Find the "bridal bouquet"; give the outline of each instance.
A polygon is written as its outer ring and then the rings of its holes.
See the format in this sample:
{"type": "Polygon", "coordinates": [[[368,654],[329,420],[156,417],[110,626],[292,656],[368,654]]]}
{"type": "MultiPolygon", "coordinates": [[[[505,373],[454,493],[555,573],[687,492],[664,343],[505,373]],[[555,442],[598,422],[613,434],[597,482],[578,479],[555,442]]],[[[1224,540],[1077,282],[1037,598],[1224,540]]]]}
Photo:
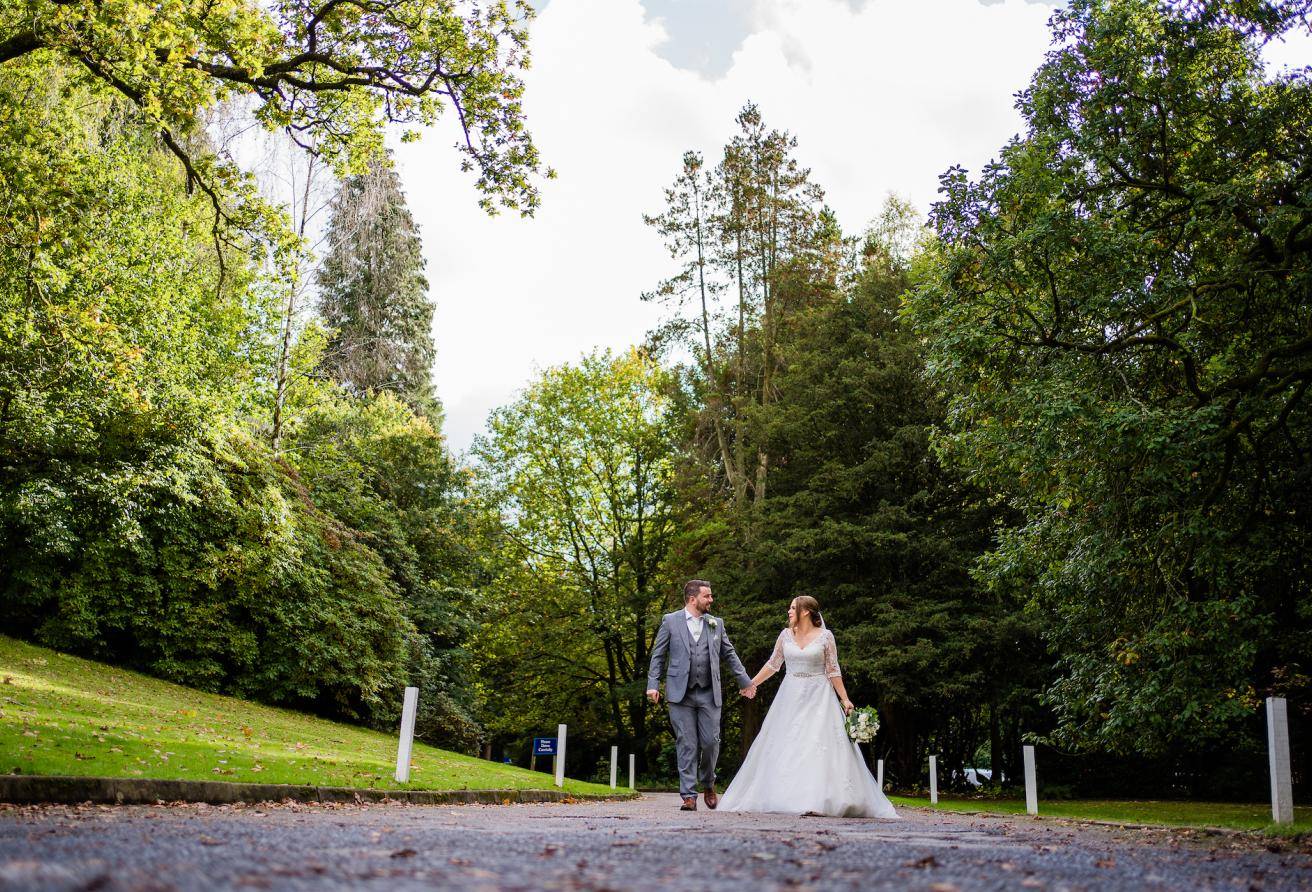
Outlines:
{"type": "Polygon", "coordinates": [[[858,743],[868,743],[873,740],[880,726],[877,710],[873,707],[861,707],[851,711],[846,719],[846,728],[849,738],[858,743]]]}

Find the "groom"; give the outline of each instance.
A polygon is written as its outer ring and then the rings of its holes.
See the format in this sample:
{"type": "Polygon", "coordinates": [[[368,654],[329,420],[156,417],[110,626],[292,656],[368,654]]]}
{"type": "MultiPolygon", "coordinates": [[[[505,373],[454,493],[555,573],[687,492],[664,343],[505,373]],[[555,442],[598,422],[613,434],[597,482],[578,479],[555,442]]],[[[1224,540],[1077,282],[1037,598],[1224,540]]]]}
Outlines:
{"type": "Polygon", "coordinates": [[[727,660],[743,696],[754,697],[756,689],[729,640],[722,622],[707,613],[713,601],[710,583],[703,580],[691,580],[684,585],[684,609],[664,615],[657,634],[651,657],[646,694],[653,704],[660,702],[659,681],[668,660],[665,682],[670,719],[675,734],[682,803],[681,810],[696,811],[696,783],[701,779],[707,808],[715,809],[719,801],[714,786],[720,739],[721,709],[720,661],[727,660]]]}

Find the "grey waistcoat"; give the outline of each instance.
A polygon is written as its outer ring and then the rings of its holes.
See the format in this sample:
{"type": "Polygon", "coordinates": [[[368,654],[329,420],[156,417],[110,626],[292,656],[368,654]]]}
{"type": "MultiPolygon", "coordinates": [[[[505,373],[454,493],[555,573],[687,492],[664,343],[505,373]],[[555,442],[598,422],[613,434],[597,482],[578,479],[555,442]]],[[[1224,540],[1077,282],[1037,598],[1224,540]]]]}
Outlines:
{"type": "Polygon", "coordinates": [[[705,687],[709,688],[712,684],[712,674],[709,643],[711,638],[711,627],[704,619],[702,633],[699,639],[693,641],[691,651],[688,684],[690,688],[705,687]]]}

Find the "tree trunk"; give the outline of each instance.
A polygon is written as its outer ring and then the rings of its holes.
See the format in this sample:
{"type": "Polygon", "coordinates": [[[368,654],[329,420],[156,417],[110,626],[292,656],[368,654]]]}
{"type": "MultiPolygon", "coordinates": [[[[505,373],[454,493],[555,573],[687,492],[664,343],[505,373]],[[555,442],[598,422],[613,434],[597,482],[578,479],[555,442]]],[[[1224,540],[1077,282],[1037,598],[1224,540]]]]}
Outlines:
{"type": "Polygon", "coordinates": [[[1002,754],[1002,742],[997,701],[993,700],[989,706],[989,731],[991,780],[994,785],[1001,785],[1004,777],[1002,754]]]}
{"type": "Polygon", "coordinates": [[[764,717],[757,701],[753,699],[743,699],[741,717],[742,723],[740,741],[740,752],[744,757],[759,733],[764,717]]]}

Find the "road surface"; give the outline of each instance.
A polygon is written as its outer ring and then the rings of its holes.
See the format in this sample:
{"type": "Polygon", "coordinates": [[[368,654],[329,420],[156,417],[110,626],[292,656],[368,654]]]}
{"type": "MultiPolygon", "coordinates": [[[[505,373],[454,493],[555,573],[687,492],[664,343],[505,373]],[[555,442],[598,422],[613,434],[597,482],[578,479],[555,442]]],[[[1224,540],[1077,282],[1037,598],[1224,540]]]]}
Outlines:
{"type": "Polygon", "coordinates": [[[928,890],[1312,890],[1312,856],[1287,842],[1174,831],[1127,831],[1047,820],[987,818],[906,809],[897,822],[679,811],[677,796],[657,793],[632,802],[492,806],[428,807],[393,805],[142,806],[0,807],[0,890],[139,890],[419,890],[630,890],[917,889],[928,890]]]}

